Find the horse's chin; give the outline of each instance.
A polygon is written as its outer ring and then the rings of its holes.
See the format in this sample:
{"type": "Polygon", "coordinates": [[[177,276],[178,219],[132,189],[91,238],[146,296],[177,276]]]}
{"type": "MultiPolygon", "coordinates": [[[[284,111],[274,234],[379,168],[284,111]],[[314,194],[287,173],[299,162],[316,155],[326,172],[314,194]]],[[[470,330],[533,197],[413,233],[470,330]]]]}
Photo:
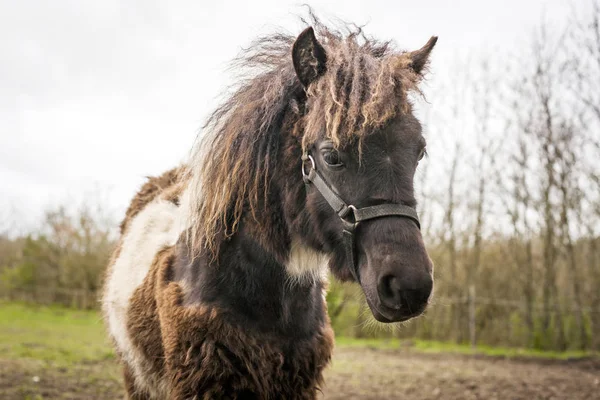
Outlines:
{"type": "Polygon", "coordinates": [[[377,310],[370,309],[375,320],[381,323],[387,323],[385,324],[403,322],[413,318],[413,316],[409,316],[403,317],[404,316],[397,317],[393,317],[391,318],[384,315],[380,312],[377,310]]]}
{"type": "MultiPolygon", "coordinates": [[[[401,310],[397,310],[388,308],[383,305],[378,301],[371,301],[368,294],[365,292],[366,301],[375,320],[381,323],[387,324],[394,323],[403,322],[418,316],[422,314],[425,308],[418,310],[414,312],[407,313],[401,310]]],[[[363,290],[365,289],[363,286],[363,290]]]]}

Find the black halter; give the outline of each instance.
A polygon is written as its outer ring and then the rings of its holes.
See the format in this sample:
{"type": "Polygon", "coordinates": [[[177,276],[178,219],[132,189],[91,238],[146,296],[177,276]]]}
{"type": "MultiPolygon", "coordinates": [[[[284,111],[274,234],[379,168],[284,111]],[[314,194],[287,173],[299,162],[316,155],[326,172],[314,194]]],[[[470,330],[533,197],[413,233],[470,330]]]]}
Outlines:
{"type": "Polygon", "coordinates": [[[343,227],[343,240],[347,258],[351,264],[351,271],[356,281],[360,283],[360,278],[358,266],[355,259],[354,233],[358,224],[362,221],[389,216],[397,216],[411,219],[417,226],[420,230],[420,224],[416,210],[412,207],[400,204],[390,203],[367,207],[357,208],[352,205],[348,205],[328,184],[319,173],[316,169],[316,165],[311,155],[304,153],[302,157],[302,173],[305,184],[313,184],[337,214],[341,220],[343,227]],[[307,172],[305,168],[306,161],[310,161],[310,170],[307,172]]]}

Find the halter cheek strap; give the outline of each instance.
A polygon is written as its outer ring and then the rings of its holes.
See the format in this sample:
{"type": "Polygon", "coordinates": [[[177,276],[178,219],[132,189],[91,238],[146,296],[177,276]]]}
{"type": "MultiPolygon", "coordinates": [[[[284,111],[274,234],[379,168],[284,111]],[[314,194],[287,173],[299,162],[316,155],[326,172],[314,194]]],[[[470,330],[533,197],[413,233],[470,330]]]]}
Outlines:
{"type": "Polygon", "coordinates": [[[307,186],[312,184],[321,194],[336,213],[340,219],[343,227],[342,233],[345,255],[350,264],[350,270],[356,281],[360,283],[360,275],[358,266],[355,259],[355,237],[354,233],[360,222],[381,217],[396,216],[411,219],[417,226],[420,230],[420,225],[417,213],[414,208],[402,204],[390,203],[367,207],[359,208],[349,205],[334,191],[317,170],[314,160],[310,154],[304,153],[302,157],[302,173],[304,182],[307,186]]]}

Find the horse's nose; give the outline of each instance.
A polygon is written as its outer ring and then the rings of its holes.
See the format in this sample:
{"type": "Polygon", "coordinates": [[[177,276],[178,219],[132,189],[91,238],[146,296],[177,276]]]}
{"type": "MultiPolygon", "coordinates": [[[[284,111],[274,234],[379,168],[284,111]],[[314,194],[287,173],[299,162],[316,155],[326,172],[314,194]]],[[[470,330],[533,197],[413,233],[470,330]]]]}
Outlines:
{"type": "Polygon", "coordinates": [[[420,312],[426,304],[430,296],[433,286],[433,280],[430,274],[426,273],[418,277],[399,276],[388,274],[381,277],[378,282],[378,295],[382,305],[392,310],[400,311],[404,314],[412,314],[416,312],[420,312]]]}

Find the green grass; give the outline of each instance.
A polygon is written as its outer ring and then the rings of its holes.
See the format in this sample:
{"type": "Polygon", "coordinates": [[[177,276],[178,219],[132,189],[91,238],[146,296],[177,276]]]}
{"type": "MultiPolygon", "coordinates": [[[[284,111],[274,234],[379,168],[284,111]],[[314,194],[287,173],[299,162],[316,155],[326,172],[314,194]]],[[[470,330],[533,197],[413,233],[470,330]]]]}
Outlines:
{"type": "Polygon", "coordinates": [[[497,347],[478,345],[474,348],[466,344],[461,344],[415,339],[402,340],[398,339],[356,339],[352,338],[338,337],[335,345],[349,347],[365,347],[383,349],[403,349],[417,351],[427,353],[447,353],[471,355],[484,355],[494,357],[504,357],[508,358],[529,357],[549,359],[567,359],[582,358],[599,355],[595,353],[587,351],[573,351],[561,352],[519,348],[497,347]]]}
{"type": "Polygon", "coordinates": [[[18,359],[25,358],[51,362],[57,365],[70,365],[78,363],[94,362],[114,358],[114,354],[109,344],[100,314],[96,311],[89,311],[73,310],[60,307],[35,306],[12,303],[0,302],[0,358],[11,359],[18,359]]]}
{"type": "MultiPolygon", "coordinates": [[[[88,311],[74,310],[61,307],[35,306],[14,303],[0,302],[0,358],[9,359],[33,359],[67,366],[79,363],[96,362],[115,358],[107,337],[101,316],[98,311],[88,311]]],[[[534,357],[554,359],[563,359],[587,357],[595,354],[581,351],[558,352],[500,347],[480,346],[473,348],[467,345],[422,340],[376,339],[358,339],[343,337],[337,337],[336,345],[342,347],[355,347],[385,349],[399,349],[431,353],[447,353],[472,354],[507,357],[534,357]]]]}
{"type": "Polygon", "coordinates": [[[562,352],[542,350],[504,347],[495,347],[483,345],[477,345],[474,349],[470,345],[418,340],[415,343],[415,348],[420,351],[429,352],[444,352],[468,354],[479,354],[498,357],[499,356],[511,358],[520,357],[531,357],[551,359],[568,359],[589,357],[596,355],[592,352],[586,351],[568,351],[562,352]]]}

